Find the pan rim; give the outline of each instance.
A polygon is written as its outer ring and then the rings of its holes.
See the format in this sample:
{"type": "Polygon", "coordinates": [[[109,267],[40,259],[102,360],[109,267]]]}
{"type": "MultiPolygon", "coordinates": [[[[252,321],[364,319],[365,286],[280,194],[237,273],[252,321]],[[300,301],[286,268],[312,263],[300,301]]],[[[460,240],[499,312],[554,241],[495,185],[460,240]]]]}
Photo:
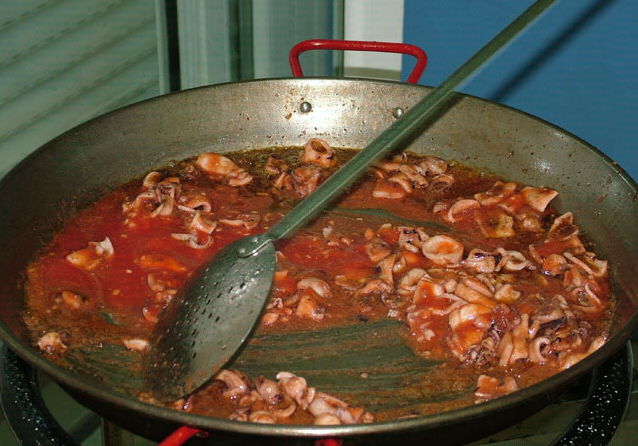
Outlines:
{"type": "MultiPolygon", "coordinates": [[[[304,437],[347,436],[392,433],[431,429],[473,419],[488,413],[495,413],[515,407],[523,400],[539,397],[572,381],[588,372],[624,345],[631,335],[638,327],[638,313],[634,315],[598,350],[572,367],[534,385],[497,399],[480,404],[410,419],[384,421],[370,424],[330,426],[286,425],[262,425],[208,417],[157,406],[111,391],[106,391],[84,377],[71,376],[67,370],[52,363],[19,338],[0,320],[0,338],[19,356],[63,385],[108,403],[143,414],[151,414],[166,420],[206,429],[222,430],[242,434],[294,437],[304,437]]],[[[154,98],[102,115],[77,126],[36,150],[10,170],[0,181],[0,191],[10,176],[19,174],[28,164],[30,158],[38,156],[54,141],[68,133],[77,131],[113,116],[122,110],[155,101],[162,101],[173,95],[184,94],[196,94],[200,89],[221,88],[230,85],[260,83],[297,82],[302,83],[325,82],[397,84],[406,85],[398,82],[357,79],[311,78],[296,79],[282,78],[241,81],[196,88],[154,98]]],[[[580,138],[544,120],[519,110],[469,95],[458,94],[462,97],[483,102],[521,114],[551,128],[567,137],[578,141],[598,155],[602,161],[609,165],[620,178],[628,184],[634,193],[638,194],[638,187],[633,179],[616,163],[606,155],[580,138]]],[[[420,86],[409,86],[426,90],[432,87],[420,86]]]]}

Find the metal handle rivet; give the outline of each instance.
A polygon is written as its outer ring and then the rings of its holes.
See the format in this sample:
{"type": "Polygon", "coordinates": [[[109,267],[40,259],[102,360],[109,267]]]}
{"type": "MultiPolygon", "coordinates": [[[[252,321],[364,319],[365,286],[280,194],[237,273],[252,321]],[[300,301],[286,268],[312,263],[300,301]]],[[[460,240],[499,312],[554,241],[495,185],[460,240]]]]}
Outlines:
{"type": "Polygon", "coordinates": [[[401,118],[404,114],[404,109],[400,107],[396,107],[393,111],[392,113],[393,117],[397,119],[401,118]]]}
{"type": "Polygon", "coordinates": [[[312,110],[312,106],[309,102],[305,101],[301,103],[300,107],[300,111],[303,113],[307,113],[311,111],[312,110]]]}

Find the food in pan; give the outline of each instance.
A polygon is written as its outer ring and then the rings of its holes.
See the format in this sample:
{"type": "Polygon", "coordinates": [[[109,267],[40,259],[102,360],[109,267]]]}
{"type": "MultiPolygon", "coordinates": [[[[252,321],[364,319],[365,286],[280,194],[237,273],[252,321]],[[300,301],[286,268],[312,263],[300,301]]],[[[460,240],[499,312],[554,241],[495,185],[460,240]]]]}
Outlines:
{"type": "MultiPolygon", "coordinates": [[[[528,386],[569,367],[604,344],[614,307],[606,260],[599,259],[569,212],[557,213],[550,204],[559,191],[509,182],[436,157],[405,154],[378,163],[328,211],[291,238],[278,243],[276,277],[256,333],[280,333],[316,330],[388,319],[402,322],[404,341],[418,357],[440,360],[446,372],[474,380],[474,390],[463,404],[480,403],[528,386]]],[[[355,152],[334,149],[325,141],[313,137],[303,148],[253,150],[226,154],[207,153],[154,172],[109,193],[69,221],[26,270],[27,309],[24,318],[40,351],[56,362],[70,349],[112,342],[143,354],[160,312],[189,276],[226,243],[243,236],[263,232],[312,191],[355,152]]],[[[205,389],[173,404],[173,408],[244,421],[327,424],[369,422],[407,414],[376,414],[318,389],[293,370],[282,370],[275,376],[248,377],[240,370],[223,369],[205,389]]]]}

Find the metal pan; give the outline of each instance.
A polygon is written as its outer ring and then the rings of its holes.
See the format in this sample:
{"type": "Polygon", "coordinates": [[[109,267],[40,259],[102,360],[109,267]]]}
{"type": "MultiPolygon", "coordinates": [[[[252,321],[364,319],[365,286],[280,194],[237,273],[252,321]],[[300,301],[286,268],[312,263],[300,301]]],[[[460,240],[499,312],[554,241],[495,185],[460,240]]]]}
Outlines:
{"type": "MultiPolygon", "coordinates": [[[[224,84],[164,96],[115,111],[73,129],[44,146],[21,163],[0,182],[0,244],[3,254],[0,260],[0,338],[22,358],[53,377],[85,405],[126,428],[159,439],[180,424],[195,426],[233,438],[242,435],[274,437],[362,437],[417,433],[438,440],[465,435],[479,436],[512,424],[551,401],[551,397],[618,350],[638,327],[637,221],[636,183],[605,155],[574,136],[547,123],[511,109],[471,97],[458,95],[441,117],[405,148],[414,152],[431,154],[463,163],[519,182],[555,188],[562,193],[554,202],[558,209],[572,210],[580,226],[594,240],[601,257],[611,260],[611,273],[618,302],[608,344],[568,370],[538,384],[484,404],[414,418],[364,425],[323,427],[249,424],[200,416],[148,405],[136,399],[140,384],[136,357],[116,345],[93,351],[73,351],[65,369],[43,358],[29,339],[21,315],[25,301],[20,286],[21,272],[42,243],[47,242],[69,216],[111,189],[147,171],[205,151],[229,151],[276,146],[302,145],[310,137],[318,135],[338,147],[361,147],[392,123],[399,109],[407,110],[431,89],[381,81],[319,79],[283,79],[224,84]]],[[[395,404],[411,405],[420,410],[425,399],[453,398],[455,393],[426,386],[429,364],[410,355],[390,323],[295,334],[287,338],[253,339],[232,366],[269,375],[283,368],[307,376],[313,385],[326,391],[343,390],[355,404],[375,396],[372,410],[395,404]],[[372,372],[388,379],[378,382],[351,379],[365,367],[376,367],[372,372]],[[407,387],[427,393],[412,399],[400,390],[407,387]]]]}

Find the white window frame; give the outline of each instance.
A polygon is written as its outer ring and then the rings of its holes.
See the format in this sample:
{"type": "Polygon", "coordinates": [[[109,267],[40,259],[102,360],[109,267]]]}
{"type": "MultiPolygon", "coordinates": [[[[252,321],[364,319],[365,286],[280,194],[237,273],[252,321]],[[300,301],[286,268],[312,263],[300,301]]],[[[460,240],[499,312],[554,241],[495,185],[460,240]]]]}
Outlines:
{"type": "MultiPolygon", "coordinates": [[[[344,39],[349,40],[356,40],[403,43],[404,0],[344,0],[344,39]]],[[[360,77],[380,79],[401,80],[402,56],[398,54],[347,51],[344,55],[344,74],[348,77],[360,77]]]]}

